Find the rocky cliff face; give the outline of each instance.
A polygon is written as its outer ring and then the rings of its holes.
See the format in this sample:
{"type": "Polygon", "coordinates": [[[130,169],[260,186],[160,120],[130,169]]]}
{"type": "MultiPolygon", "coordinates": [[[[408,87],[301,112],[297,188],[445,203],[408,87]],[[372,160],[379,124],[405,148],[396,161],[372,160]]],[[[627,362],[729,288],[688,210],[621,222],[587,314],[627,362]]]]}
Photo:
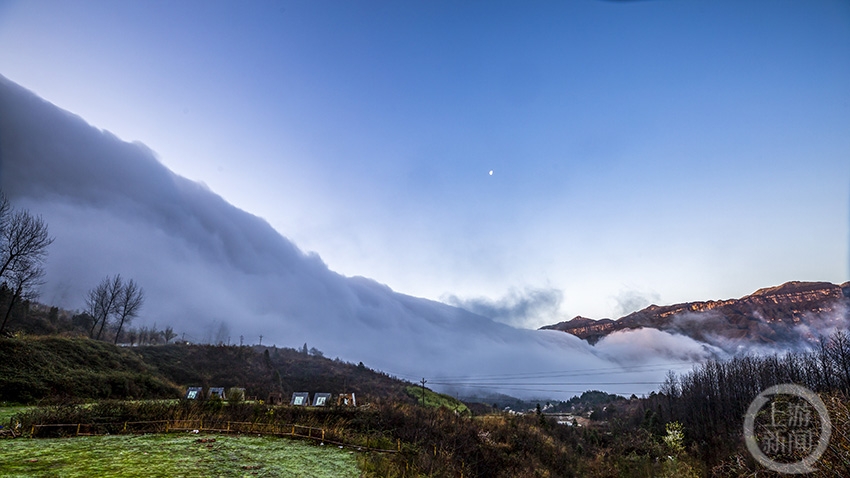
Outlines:
{"type": "Polygon", "coordinates": [[[609,333],[624,328],[616,321],[607,318],[598,320],[577,316],[571,320],[541,327],[540,330],[558,330],[570,333],[593,344],[597,342],[600,338],[609,333]]]}
{"type": "Polygon", "coordinates": [[[747,296],[737,299],[685,303],[666,306],[652,305],[644,309],[615,320],[608,319],[594,320],[582,317],[540,328],[565,331],[593,343],[610,333],[620,330],[648,327],[689,336],[697,340],[721,347],[729,352],[733,352],[743,344],[785,347],[799,344],[801,340],[815,340],[820,333],[828,333],[835,328],[850,325],[850,282],[839,285],[823,282],[789,282],[779,286],[761,289],[747,296]]]}

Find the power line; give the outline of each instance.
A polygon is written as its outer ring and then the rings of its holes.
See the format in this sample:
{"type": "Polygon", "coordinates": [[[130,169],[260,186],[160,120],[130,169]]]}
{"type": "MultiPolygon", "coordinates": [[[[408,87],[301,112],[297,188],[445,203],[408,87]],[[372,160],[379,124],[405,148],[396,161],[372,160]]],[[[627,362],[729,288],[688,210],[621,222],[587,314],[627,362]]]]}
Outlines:
{"type": "MultiPolygon", "coordinates": [[[[657,372],[665,371],[673,367],[693,364],[693,362],[683,361],[658,364],[649,364],[620,367],[608,367],[587,369],[503,374],[490,374],[482,375],[478,374],[447,376],[441,376],[431,379],[431,384],[448,385],[480,385],[493,386],[516,385],[547,385],[551,383],[527,382],[528,380],[543,379],[572,378],[576,377],[657,372]],[[526,382],[517,383],[518,379],[526,382]]],[[[645,382],[620,381],[616,382],[595,382],[586,384],[617,385],[643,384],[650,385],[655,384],[659,385],[664,382],[645,382]]],[[[390,375],[412,379],[412,375],[395,373],[387,371],[390,375]]],[[[566,384],[559,381],[561,385],[566,384]]],[[[583,383],[574,383],[578,385],[583,383]]]]}
{"type": "MultiPolygon", "coordinates": [[[[523,378],[542,378],[564,376],[572,376],[592,374],[625,373],[631,373],[643,371],[660,371],[669,369],[669,367],[685,365],[693,365],[695,362],[687,361],[677,362],[661,363],[616,367],[609,367],[569,370],[541,372],[523,372],[507,374],[491,374],[487,375],[475,374],[473,375],[475,379],[510,379],[514,377],[523,378]]],[[[436,379],[443,380],[466,380],[470,379],[470,375],[441,376],[436,379]]]]}
{"type": "MultiPolygon", "coordinates": [[[[513,388],[509,387],[507,388],[500,388],[499,391],[526,392],[535,392],[558,393],[568,393],[581,394],[588,391],[587,389],[568,389],[546,388],[513,388]]],[[[639,394],[632,391],[625,392],[619,392],[617,393],[630,394],[634,393],[635,395],[639,394]]],[[[490,390],[489,388],[485,387],[480,387],[486,390],[490,390]]]]}
{"type": "Polygon", "coordinates": [[[650,385],[660,385],[665,382],[649,381],[641,381],[629,382],[625,381],[619,382],[533,382],[511,383],[506,384],[498,382],[484,383],[445,382],[435,381],[430,381],[435,385],[449,385],[473,387],[483,388],[488,387],[513,386],[545,386],[568,385],[650,385]]]}
{"type": "Polygon", "coordinates": [[[443,384],[456,382],[461,383],[487,383],[495,381],[504,382],[514,382],[519,380],[552,379],[564,378],[566,379],[591,376],[606,376],[626,374],[657,372],[665,371],[670,369],[664,368],[650,369],[612,372],[602,372],[574,374],[556,374],[544,376],[520,376],[508,378],[498,378],[468,377],[464,379],[448,379],[448,380],[437,378],[433,379],[435,384],[438,381],[443,384]]]}
{"type": "MultiPolygon", "coordinates": [[[[671,369],[694,365],[694,361],[671,361],[671,362],[564,370],[520,372],[513,373],[491,374],[446,375],[433,378],[427,381],[433,385],[473,390],[477,389],[511,393],[518,392],[526,392],[557,394],[580,394],[593,387],[615,387],[620,394],[635,394],[639,392],[623,391],[623,386],[628,388],[639,386],[643,389],[639,393],[646,393],[646,386],[658,387],[665,382],[661,381],[617,379],[624,374],[642,374],[667,371],[671,369]],[[586,380],[588,376],[608,378],[608,380],[595,382],[586,380]],[[580,390],[576,387],[588,387],[580,390]]],[[[413,381],[418,381],[418,377],[385,371],[385,373],[413,381]]],[[[423,389],[425,379],[421,378],[423,389]]]]}

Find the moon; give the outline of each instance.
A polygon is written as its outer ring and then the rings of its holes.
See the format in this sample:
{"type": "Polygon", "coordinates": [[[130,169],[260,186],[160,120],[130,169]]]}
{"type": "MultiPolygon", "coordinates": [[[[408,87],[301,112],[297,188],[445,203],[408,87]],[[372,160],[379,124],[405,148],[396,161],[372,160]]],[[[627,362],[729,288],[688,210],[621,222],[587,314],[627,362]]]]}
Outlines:
{"type": "Polygon", "coordinates": [[[489,173],[490,176],[494,175],[493,174],[493,170],[490,170],[489,173]]]}

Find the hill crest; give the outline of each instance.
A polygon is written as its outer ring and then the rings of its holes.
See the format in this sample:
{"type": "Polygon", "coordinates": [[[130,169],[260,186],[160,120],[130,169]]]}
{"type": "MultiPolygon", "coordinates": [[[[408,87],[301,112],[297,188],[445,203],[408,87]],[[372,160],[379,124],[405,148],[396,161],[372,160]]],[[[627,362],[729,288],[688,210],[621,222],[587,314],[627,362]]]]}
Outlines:
{"type": "Polygon", "coordinates": [[[827,333],[836,327],[846,325],[850,320],[850,281],[839,285],[826,282],[791,281],[778,286],[762,288],[738,299],[699,301],[660,306],[654,304],[615,320],[607,319],[595,320],[577,317],[569,321],[541,327],[541,330],[561,330],[594,344],[606,336],[617,331],[644,328],[651,328],[682,335],[717,346],[732,353],[741,345],[768,346],[793,346],[804,340],[813,340],[819,332],[827,333]]]}

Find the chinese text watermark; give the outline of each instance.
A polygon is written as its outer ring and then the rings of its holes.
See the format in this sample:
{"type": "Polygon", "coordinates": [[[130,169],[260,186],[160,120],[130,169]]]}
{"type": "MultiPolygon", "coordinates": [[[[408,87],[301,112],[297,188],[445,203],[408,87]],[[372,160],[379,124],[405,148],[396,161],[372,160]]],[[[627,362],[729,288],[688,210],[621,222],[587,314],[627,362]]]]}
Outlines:
{"type": "Polygon", "coordinates": [[[784,384],[771,387],[760,393],[751,403],[745,416],[744,435],[747,448],[754,458],[761,464],[767,468],[780,473],[791,474],[807,473],[815,471],[814,464],[821,456],[827,448],[831,434],[831,424],[826,406],[817,394],[802,386],[791,384],[784,384]]]}

